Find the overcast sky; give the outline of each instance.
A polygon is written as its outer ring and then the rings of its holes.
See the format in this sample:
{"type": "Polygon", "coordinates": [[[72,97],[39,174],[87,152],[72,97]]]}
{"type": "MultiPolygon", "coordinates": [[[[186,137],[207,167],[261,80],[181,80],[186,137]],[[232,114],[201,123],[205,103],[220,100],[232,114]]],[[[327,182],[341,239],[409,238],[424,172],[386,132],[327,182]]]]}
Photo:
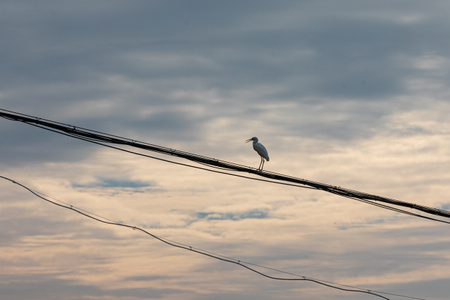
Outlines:
{"type": "MultiPolygon", "coordinates": [[[[0,108],[256,167],[260,158],[244,140],[256,135],[269,151],[270,159],[264,169],[442,209],[449,209],[450,116],[450,1],[253,1],[5,1],[0,2],[0,108]]],[[[0,119],[0,173],[47,195],[104,217],[141,227],[159,236],[253,263],[319,279],[432,300],[448,300],[450,273],[450,225],[411,217],[317,191],[278,186],[191,169],[104,148],[10,120],[0,119]]],[[[3,299],[314,299],[378,299],[374,296],[347,293],[311,283],[271,281],[235,266],[171,247],[135,231],[104,225],[47,203],[8,181],[0,180],[0,289],[3,299]]]]}

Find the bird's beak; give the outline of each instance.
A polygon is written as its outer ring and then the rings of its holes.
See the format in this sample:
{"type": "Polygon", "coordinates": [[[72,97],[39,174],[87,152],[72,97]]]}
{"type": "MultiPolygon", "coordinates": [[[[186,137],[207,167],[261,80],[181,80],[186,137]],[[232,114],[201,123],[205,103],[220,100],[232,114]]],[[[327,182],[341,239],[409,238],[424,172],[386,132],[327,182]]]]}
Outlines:
{"type": "Polygon", "coordinates": [[[249,140],[248,138],[245,142],[247,143],[253,140],[252,139],[251,137],[249,140]]]}

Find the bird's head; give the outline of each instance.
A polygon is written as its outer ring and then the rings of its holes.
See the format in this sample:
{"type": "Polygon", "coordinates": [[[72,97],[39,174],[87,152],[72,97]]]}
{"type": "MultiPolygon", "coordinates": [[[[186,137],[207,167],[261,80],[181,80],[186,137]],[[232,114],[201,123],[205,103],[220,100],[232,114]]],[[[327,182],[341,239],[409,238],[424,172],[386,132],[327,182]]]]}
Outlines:
{"type": "Polygon", "coordinates": [[[258,138],[257,137],[253,137],[251,138],[247,140],[246,141],[247,144],[248,142],[253,141],[258,142],[258,138]]]}

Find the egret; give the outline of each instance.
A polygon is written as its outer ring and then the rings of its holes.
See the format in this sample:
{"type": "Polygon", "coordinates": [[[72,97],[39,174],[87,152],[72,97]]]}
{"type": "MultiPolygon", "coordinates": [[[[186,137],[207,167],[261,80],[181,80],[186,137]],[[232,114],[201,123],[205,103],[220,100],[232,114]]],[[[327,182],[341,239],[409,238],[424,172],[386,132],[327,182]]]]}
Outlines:
{"type": "Polygon", "coordinates": [[[264,160],[270,161],[269,160],[269,158],[268,153],[265,147],[260,143],[259,142],[257,137],[253,137],[245,141],[248,142],[253,141],[253,147],[255,151],[259,154],[261,158],[261,162],[257,170],[260,171],[262,171],[264,164],[264,160]]]}

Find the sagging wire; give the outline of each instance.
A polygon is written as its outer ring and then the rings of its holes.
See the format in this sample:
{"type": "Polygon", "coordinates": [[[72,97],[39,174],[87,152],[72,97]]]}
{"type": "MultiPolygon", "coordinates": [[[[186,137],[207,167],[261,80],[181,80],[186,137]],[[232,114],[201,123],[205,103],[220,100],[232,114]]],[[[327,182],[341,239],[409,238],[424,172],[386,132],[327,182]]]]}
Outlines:
{"type": "MultiPolygon", "coordinates": [[[[303,185],[272,180],[252,177],[228,172],[223,171],[225,170],[231,170],[212,166],[196,161],[195,162],[209,167],[211,168],[202,167],[174,161],[134,151],[103,143],[96,140],[74,134],[62,132],[44,127],[37,124],[29,124],[29,125],[50,131],[81,140],[112,149],[147,158],[158,160],[160,161],[177,165],[201,170],[230,176],[275,184],[300,188],[317,190],[317,188],[303,185]],[[219,170],[210,169],[212,168],[215,168],[219,170]]],[[[384,209],[390,210],[398,213],[443,223],[450,224],[450,222],[444,220],[426,216],[388,205],[366,199],[362,199],[354,196],[334,193],[331,189],[326,191],[346,198],[364,203],[384,209]]]]}
{"type": "Polygon", "coordinates": [[[71,134],[51,129],[35,124],[29,124],[29,125],[60,134],[77,139],[85,141],[112,149],[147,158],[158,160],[164,162],[186,167],[207,171],[215,173],[227,175],[235,177],[264,182],[276,184],[301,188],[308,189],[312,189],[316,190],[316,188],[308,186],[297,184],[282,182],[271,180],[258,178],[242,175],[221,171],[219,170],[231,170],[227,169],[213,166],[207,164],[191,160],[199,164],[217,169],[215,170],[208,168],[197,166],[162,158],[156,156],[145,154],[138,152],[110,145],[100,142],[96,140],[74,134],[71,134]]]}
{"type": "Polygon", "coordinates": [[[448,221],[443,220],[423,215],[411,212],[395,207],[384,204],[369,200],[365,199],[361,199],[356,197],[341,195],[341,196],[346,198],[364,203],[375,206],[381,208],[393,211],[398,213],[421,218],[429,220],[443,223],[450,224],[450,222],[448,221]]]}
{"type": "MultiPolygon", "coordinates": [[[[438,215],[442,217],[450,218],[450,211],[444,210],[384,197],[369,194],[349,189],[322,183],[271,172],[258,170],[253,168],[208,157],[196,154],[134,140],[93,130],[22,114],[6,110],[0,108],[0,116],[10,120],[18,121],[47,130],[107,147],[136,154],[143,156],[194,168],[245,178],[291,186],[321,190],[327,192],[340,196],[381,207],[390,209],[391,206],[385,204],[377,205],[381,202],[388,203],[391,205],[407,207],[411,209],[415,209],[429,214],[438,215]],[[142,149],[179,157],[216,169],[213,170],[176,162],[166,160],[104,144],[103,142],[107,143],[125,145],[142,149]],[[271,180],[266,180],[228,173],[219,171],[217,169],[223,170],[246,172],[265,177],[271,180]]],[[[417,214],[411,214],[404,210],[393,208],[398,212],[403,212],[412,216],[418,216],[427,219],[449,224],[450,222],[443,221],[438,219],[417,214]]]]}
{"type": "Polygon", "coordinates": [[[189,251],[218,260],[224,262],[233,264],[241,267],[268,279],[282,281],[307,281],[338,290],[347,292],[360,293],[377,297],[388,300],[391,300],[383,295],[395,296],[407,299],[420,300],[427,300],[422,298],[372,290],[333,282],[309,277],[256,264],[233,258],[188,245],[158,236],[140,227],[118,222],[69,204],[65,202],[49,197],[28,187],[21,183],[7,177],[0,175],[1,178],[19,186],[27,190],[34,195],[47,202],[62,208],[68,209],[83,216],[98,222],[105,224],[123,227],[139,231],[167,245],[189,251]],[[293,277],[288,277],[272,276],[255,268],[263,269],[269,271],[276,272],[293,277]]]}

